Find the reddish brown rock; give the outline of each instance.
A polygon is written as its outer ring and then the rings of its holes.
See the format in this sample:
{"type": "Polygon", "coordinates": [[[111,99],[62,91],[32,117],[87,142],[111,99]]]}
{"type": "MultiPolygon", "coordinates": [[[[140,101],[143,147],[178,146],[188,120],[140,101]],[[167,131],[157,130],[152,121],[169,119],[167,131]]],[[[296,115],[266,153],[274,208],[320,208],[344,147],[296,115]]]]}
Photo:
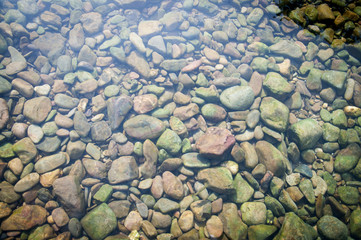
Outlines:
{"type": "Polygon", "coordinates": [[[134,109],[137,113],[142,114],[146,113],[152,110],[157,107],[158,103],[157,98],[154,94],[147,94],[143,95],[137,96],[134,98],[134,109]]]}
{"type": "Polygon", "coordinates": [[[46,217],[47,211],[43,207],[36,205],[23,205],[25,206],[20,207],[14,211],[10,217],[3,221],[1,225],[1,229],[5,231],[13,231],[28,230],[35,226],[37,226],[41,225],[46,221],[46,217]]]}
{"type": "Polygon", "coordinates": [[[219,157],[223,155],[229,148],[233,146],[236,140],[232,133],[228,130],[217,127],[212,127],[207,129],[206,133],[199,138],[196,143],[196,147],[202,155],[203,154],[204,154],[210,157],[219,157]]]}
{"type": "Polygon", "coordinates": [[[169,196],[172,198],[179,200],[180,200],[183,198],[184,194],[184,190],[182,182],[172,173],[168,171],[165,171],[162,176],[163,180],[163,184],[164,192],[169,196]]]}

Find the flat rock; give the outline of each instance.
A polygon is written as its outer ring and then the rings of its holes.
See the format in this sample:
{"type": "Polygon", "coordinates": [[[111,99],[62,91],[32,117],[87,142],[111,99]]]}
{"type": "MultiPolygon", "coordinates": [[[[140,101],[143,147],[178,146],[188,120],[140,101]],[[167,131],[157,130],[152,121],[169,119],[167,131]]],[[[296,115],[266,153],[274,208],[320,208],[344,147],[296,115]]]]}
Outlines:
{"type": "Polygon", "coordinates": [[[264,123],[271,128],[276,130],[282,132],[286,131],[288,123],[289,115],[289,110],[286,105],[279,101],[271,97],[266,97],[262,99],[260,107],[261,118],[264,123]]]}
{"type": "Polygon", "coordinates": [[[232,133],[229,130],[217,127],[211,127],[207,129],[206,133],[199,138],[196,143],[196,147],[202,155],[203,154],[212,157],[219,157],[223,156],[224,153],[233,146],[236,140],[232,133]]]}
{"type": "Polygon", "coordinates": [[[223,167],[216,167],[214,168],[210,168],[204,169],[199,171],[197,177],[198,180],[203,181],[207,183],[209,188],[214,191],[220,193],[228,193],[234,191],[233,180],[231,173],[227,168],[223,167]]]}
{"type": "Polygon", "coordinates": [[[51,102],[49,98],[42,96],[43,97],[39,97],[31,99],[25,102],[24,107],[23,113],[25,117],[29,119],[30,122],[38,124],[44,121],[48,115],[52,108],[51,102]]]}
{"type": "Polygon", "coordinates": [[[134,68],[134,70],[145,78],[147,78],[146,79],[150,77],[150,68],[148,63],[142,55],[141,55],[136,51],[132,51],[126,59],[126,63],[133,68],[134,68]]]}
{"type": "Polygon", "coordinates": [[[108,99],[106,103],[107,104],[107,108],[108,118],[110,123],[109,124],[112,130],[116,130],[124,119],[127,114],[133,106],[133,102],[130,97],[125,95],[121,95],[121,96],[108,99]]]}
{"type": "Polygon", "coordinates": [[[280,177],[284,175],[286,169],[285,162],[286,160],[282,153],[275,147],[270,143],[265,141],[258,141],[256,144],[256,150],[260,163],[264,164],[269,171],[273,172],[276,176],[280,176],[280,177]]]}
{"type": "Polygon", "coordinates": [[[138,115],[129,119],[124,123],[123,127],[125,131],[129,136],[134,138],[143,140],[148,139],[153,139],[158,137],[164,132],[165,128],[165,127],[164,123],[160,120],[154,117],[146,115],[138,115]]]}
{"type": "Polygon", "coordinates": [[[125,182],[137,178],[139,173],[138,166],[133,156],[125,156],[117,159],[113,161],[108,173],[108,179],[110,184],[115,184],[125,182]]]}
{"type": "Polygon", "coordinates": [[[47,213],[46,209],[40,206],[36,205],[25,205],[21,207],[20,207],[13,211],[13,212],[10,217],[4,220],[1,224],[1,229],[4,231],[17,231],[28,230],[36,226],[39,226],[45,223],[46,219],[47,213]]]}
{"type": "Polygon", "coordinates": [[[288,132],[289,138],[296,143],[298,147],[302,150],[306,149],[313,148],[318,141],[321,137],[323,132],[322,127],[318,124],[316,120],[310,119],[305,119],[291,125],[288,132]]]}
{"type": "Polygon", "coordinates": [[[254,100],[254,93],[251,87],[247,86],[235,86],[228,88],[223,91],[220,96],[220,100],[222,104],[226,106],[228,108],[234,110],[245,110],[249,108],[252,104],[254,100]]]}

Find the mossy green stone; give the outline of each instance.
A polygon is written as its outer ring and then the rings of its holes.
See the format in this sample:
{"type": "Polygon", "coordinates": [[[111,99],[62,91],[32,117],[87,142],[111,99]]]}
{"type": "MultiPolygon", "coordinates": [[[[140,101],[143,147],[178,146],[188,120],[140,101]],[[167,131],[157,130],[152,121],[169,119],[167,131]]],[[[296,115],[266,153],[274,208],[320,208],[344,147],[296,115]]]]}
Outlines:
{"type": "Polygon", "coordinates": [[[360,143],[360,139],[358,133],[355,129],[349,128],[346,131],[347,137],[347,141],[349,144],[352,143],[360,143]]]}
{"type": "Polygon", "coordinates": [[[15,154],[12,149],[13,145],[9,143],[6,143],[1,146],[0,147],[0,158],[11,158],[15,156],[15,154]]]}
{"type": "Polygon", "coordinates": [[[285,212],[285,210],[281,203],[276,199],[272,197],[268,196],[265,197],[265,202],[267,209],[270,209],[274,215],[278,217],[280,216],[284,216],[285,212]]]}
{"type": "Polygon", "coordinates": [[[305,196],[309,203],[313,205],[315,204],[315,196],[312,183],[311,180],[307,179],[305,179],[300,182],[299,187],[302,192],[305,196]]]}
{"type": "Polygon", "coordinates": [[[361,149],[359,145],[357,143],[353,143],[348,146],[340,151],[337,155],[335,159],[334,166],[336,172],[338,172],[342,173],[347,172],[354,168],[358,162],[360,157],[361,157],[361,149]]]}
{"type": "Polygon", "coordinates": [[[267,73],[269,61],[265,58],[261,57],[255,57],[252,61],[250,66],[251,66],[254,71],[257,71],[261,73],[267,73]]]}
{"type": "Polygon", "coordinates": [[[254,225],[249,227],[248,230],[248,239],[251,240],[265,240],[267,239],[277,231],[277,227],[273,225],[269,225],[262,224],[258,225],[254,225]]]}
{"type": "Polygon", "coordinates": [[[182,148],[181,152],[184,154],[185,153],[191,152],[193,150],[191,144],[190,140],[188,138],[184,138],[186,139],[183,139],[182,144],[182,148]]]}
{"type": "Polygon", "coordinates": [[[196,96],[201,98],[205,100],[207,102],[217,102],[219,99],[219,95],[217,89],[213,87],[206,88],[204,87],[199,87],[201,88],[197,88],[195,91],[196,96]]]}
{"type": "Polygon", "coordinates": [[[150,85],[148,86],[147,87],[147,91],[148,93],[152,93],[156,95],[156,96],[160,96],[165,90],[165,88],[164,87],[160,87],[155,85],[150,85]]]}
{"type": "Polygon", "coordinates": [[[166,198],[161,198],[155,203],[154,208],[155,210],[160,211],[165,214],[171,212],[178,210],[180,207],[179,203],[176,202],[166,198]]]}
{"type": "Polygon", "coordinates": [[[235,176],[233,183],[234,189],[235,189],[235,193],[231,195],[232,202],[233,201],[237,203],[243,203],[249,201],[249,199],[253,196],[254,190],[249,184],[246,180],[245,181],[239,173],[235,176]]]}
{"type": "Polygon", "coordinates": [[[181,148],[182,139],[173,131],[169,129],[166,129],[159,138],[156,144],[157,146],[157,147],[165,149],[167,152],[173,155],[178,153],[181,148]]]}
{"type": "Polygon", "coordinates": [[[337,188],[337,191],[340,197],[341,201],[345,203],[346,204],[351,205],[358,204],[359,202],[359,193],[357,188],[356,187],[348,186],[341,186],[337,188]]]}
{"type": "Polygon", "coordinates": [[[81,224],[83,228],[90,238],[94,240],[102,240],[107,236],[116,228],[117,224],[117,220],[115,215],[113,211],[106,203],[102,203],[102,204],[92,210],[85,215],[81,220],[81,224]]]}
{"type": "Polygon", "coordinates": [[[320,114],[321,119],[326,122],[330,122],[332,118],[332,116],[330,112],[325,109],[321,109],[320,114]]]}
{"type": "Polygon", "coordinates": [[[337,218],[332,216],[326,215],[325,214],[317,223],[317,229],[321,236],[325,238],[325,239],[329,239],[346,240],[348,235],[348,230],[346,225],[341,221],[337,218]]]}
{"type": "Polygon", "coordinates": [[[340,130],[339,128],[329,123],[324,123],[322,127],[323,131],[323,139],[326,141],[334,142],[337,141],[339,136],[340,130]]]}
{"type": "Polygon", "coordinates": [[[209,103],[210,104],[206,104],[201,108],[201,112],[205,119],[210,121],[217,122],[224,120],[227,114],[226,110],[220,106],[219,106],[215,104],[209,103]]]}
{"type": "Polygon", "coordinates": [[[278,240],[305,239],[316,239],[317,237],[317,232],[309,225],[303,222],[304,221],[295,214],[296,213],[291,212],[287,213],[286,213],[284,221],[281,228],[279,232],[274,239],[274,240],[278,240]]]}
{"type": "Polygon", "coordinates": [[[327,185],[327,193],[331,195],[333,195],[335,193],[337,184],[336,180],[335,180],[329,172],[325,171],[322,175],[322,177],[326,183],[327,185]]]}
{"type": "Polygon", "coordinates": [[[269,127],[275,130],[282,132],[284,132],[287,128],[289,116],[289,110],[286,105],[272,97],[267,97],[263,98],[260,106],[261,118],[264,123],[269,127]]]}
{"type": "Polygon", "coordinates": [[[322,75],[321,80],[329,84],[339,90],[343,89],[346,78],[347,73],[345,72],[338,71],[332,70],[328,70],[330,71],[325,71],[322,75]]]}
{"type": "Polygon", "coordinates": [[[28,239],[37,240],[49,239],[50,238],[55,237],[54,229],[48,224],[45,224],[45,225],[37,227],[34,231],[31,232],[28,239]]]}
{"type": "Polygon", "coordinates": [[[338,109],[332,112],[332,124],[339,127],[346,128],[347,126],[347,118],[343,110],[342,109],[338,109]]]}
{"type": "Polygon", "coordinates": [[[108,184],[106,184],[102,186],[101,187],[95,194],[93,198],[98,201],[103,202],[107,202],[112,194],[113,192],[113,187],[108,184]]]}
{"type": "Polygon", "coordinates": [[[301,150],[308,149],[314,147],[322,135],[322,129],[318,124],[316,120],[312,119],[305,119],[293,124],[292,124],[289,130],[289,136],[290,140],[296,142],[301,150]]]}
{"type": "Polygon", "coordinates": [[[356,239],[361,239],[361,210],[359,209],[353,211],[350,217],[350,225],[349,225],[351,236],[355,238],[356,239]]]}
{"type": "Polygon", "coordinates": [[[142,142],[137,142],[134,144],[134,148],[133,150],[135,154],[139,156],[143,156],[143,146],[142,142]]]}

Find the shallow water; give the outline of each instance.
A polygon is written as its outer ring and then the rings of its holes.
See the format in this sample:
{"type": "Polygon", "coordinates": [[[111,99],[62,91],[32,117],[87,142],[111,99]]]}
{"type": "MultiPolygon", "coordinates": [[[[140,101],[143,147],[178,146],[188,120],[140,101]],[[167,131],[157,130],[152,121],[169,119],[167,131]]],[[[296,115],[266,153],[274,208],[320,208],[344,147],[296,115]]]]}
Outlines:
{"type": "Polygon", "coordinates": [[[287,11],[290,18],[283,16],[279,7],[272,1],[221,1],[196,0],[174,1],[116,0],[112,1],[50,0],[23,0],[19,1],[1,1],[0,54],[0,198],[1,238],[46,239],[58,238],[127,239],[255,239],[333,238],[337,239],[360,238],[361,220],[360,200],[361,186],[361,93],[360,60],[361,46],[357,43],[359,28],[359,3],[348,3],[347,8],[340,8],[337,2],[287,11]]]}

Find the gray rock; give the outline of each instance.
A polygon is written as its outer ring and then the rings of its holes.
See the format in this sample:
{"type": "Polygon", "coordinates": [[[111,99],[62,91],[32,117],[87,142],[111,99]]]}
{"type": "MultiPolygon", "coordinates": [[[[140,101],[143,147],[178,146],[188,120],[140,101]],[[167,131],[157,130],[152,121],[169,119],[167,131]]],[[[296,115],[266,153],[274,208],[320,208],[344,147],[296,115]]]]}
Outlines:
{"type": "Polygon", "coordinates": [[[348,237],[348,230],[346,225],[341,221],[335,217],[327,215],[321,218],[317,223],[317,227],[319,234],[327,239],[342,240],[349,238],[348,237]]]}
{"type": "Polygon", "coordinates": [[[266,221],[266,206],[264,203],[260,202],[246,202],[242,204],[240,209],[242,214],[242,219],[247,225],[251,225],[264,224],[266,221]]]}
{"type": "Polygon", "coordinates": [[[30,173],[21,179],[15,184],[14,189],[15,192],[24,192],[30,189],[35,186],[35,185],[39,183],[40,177],[38,173],[30,173]]]}
{"type": "Polygon", "coordinates": [[[345,72],[338,71],[332,70],[328,70],[330,71],[324,71],[321,78],[322,80],[323,81],[329,84],[339,90],[343,89],[345,84],[346,78],[347,73],[345,72]]]}
{"type": "Polygon", "coordinates": [[[198,172],[197,178],[198,180],[206,182],[208,185],[209,189],[219,193],[228,193],[234,191],[233,180],[231,173],[227,168],[223,167],[218,167],[214,168],[210,168],[204,169],[198,172]]]}
{"type": "Polygon", "coordinates": [[[57,151],[60,146],[61,142],[59,138],[60,137],[55,136],[53,137],[45,137],[41,142],[36,145],[36,148],[41,151],[48,153],[52,153],[56,151],[57,151]]]}
{"type": "Polygon", "coordinates": [[[50,99],[46,97],[39,97],[31,99],[25,102],[24,107],[23,113],[25,117],[26,117],[33,123],[40,123],[44,121],[48,115],[51,109],[52,108],[50,99]]]}
{"type": "Polygon", "coordinates": [[[48,172],[53,170],[59,167],[65,163],[67,161],[69,161],[69,157],[66,153],[62,152],[56,154],[44,157],[40,159],[35,163],[34,167],[36,172],[40,174],[48,172]]]}
{"type": "Polygon", "coordinates": [[[108,173],[108,179],[110,184],[115,184],[125,182],[137,178],[139,173],[138,166],[133,156],[125,156],[117,159],[113,161],[108,173]]]}
{"type": "Polygon", "coordinates": [[[298,59],[302,57],[302,51],[300,47],[294,42],[289,40],[280,40],[280,41],[270,46],[269,48],[271,52],[277,54],[287,57],[294,58],[298,59]]]}
{"type": "Polygon", "coordinates": [[[150,68],[148,63],[142,55],[141,55],[136,51],[132,51],[128,57],[126,59],[126,63],[131,66],[134,70],[145,78],[149,78],[150,76],[150,68]]]}
{"type": "Polygon", "coordinates": [[[93,141],[99,142],[103,142],[108,139],[111,135],[112,133],[110,128],[108,124],[104,121],[100,121],[95,123],[94,123],[91,128],[91,137],[93,141]]]}
{"type": "Polygon", "coordinates": [[[78,178],[72,175],[69,175],[64,177],[56,179],[53,184],[53,188],[55,195],[63,206],[64,210],[68,213],[69,217],[79,218],[83,216],[85,212],[85,201],[84,194],[81,188],[80,183],[78,178]]]}
{"type": "Polygon", "coordinates": [[[76,24],[73,28],[73,29],[69,31],[69,37],[68,42],[71,48],[77,51],[81,49],[81,48],[84,44],[85,40],[84,32],[82,27],[81,24],[76,24]]]}
{"type": "Polygon", "coordinates": [[[102,17],[100,13],[96,12],[88,12],[90,13],[85,13],[81,16],[80,21],[82,22],[83,26],[85,32],[89,34],[93,34],[97,33],[101,30],[103,26],[102,21],[102,17]]]}
{"type": "Polygon", "coordinates": [[[220,99],[221,103],[227,107],[233,110],[245,110],[251,106],[254,100],[254,93],[251,87],[245,86],[236,86],[225,89],[222,93],[221,92],[220,99]]]}
{"type": "Polygon", "coordinates": [[[34,46],[40,50],[42,54],[52,59],[53,60],[57,59],[62,53],[64,50],[65,46],[65,42],[66,40],[61,34],[57,33],[46,32],[46,33],[33,41],[34,46]]]}
{"type": "Polygon", "coordinates": [[[170,60],[164,60],[160,65],[160,67],[165,69],[166,71],[173,72],[177,72],[181,70],[181,69],[187,65],[187,61],[184,59],[172,59],[170,60]]]}
{"type": "Polygon", "coordinates": [[[123,127],[126,133],[131,137],[138,139],[153,139],[158,137],[164,132],[165,128],[165,127],[164,123],[160,120],[154,117],[146,115],[138,115],[132,118],[131,118],[124,123],[123,127]]]}
{"type": "Polygon", "coordinates": [[[116,130],[124,119],[127,114],[133,106],[133,102],[132,102],[131,98],[125,95],[121,95],[121,96],[108,99],[107,102],[107,109],[108,117],[110,124],[111,130],[116,130]]]}
{"type": "Polygon", "coordinates": [[[318,141],[322,135],[322,129],[315,120],[311,119],[305,119],[291,125],[288,132],[290,140],[296,142],[300,150],[304,150],[306,149],[313,148],[318,141]]]}
{"type": "Polygon", "coordinates": [[[279,74],[275,72],[268,72],[263,82],[263,85],[267,91],[268,91],[275,97],[279,99],[283,99],[289,95],[292,91],[293,90],[292,85],[288,83],[286,79],[284,78],[279,74]]]}
{"type": "Polygon", "coordinates": [[[79,136],[83,137],[87,137],[88,133],[89,134],[91,127],[91,126],[83,112],[77,111],[76,113],[75,111],[73,122],[74,120],[74,128],[79,135],[79,136]]]}

